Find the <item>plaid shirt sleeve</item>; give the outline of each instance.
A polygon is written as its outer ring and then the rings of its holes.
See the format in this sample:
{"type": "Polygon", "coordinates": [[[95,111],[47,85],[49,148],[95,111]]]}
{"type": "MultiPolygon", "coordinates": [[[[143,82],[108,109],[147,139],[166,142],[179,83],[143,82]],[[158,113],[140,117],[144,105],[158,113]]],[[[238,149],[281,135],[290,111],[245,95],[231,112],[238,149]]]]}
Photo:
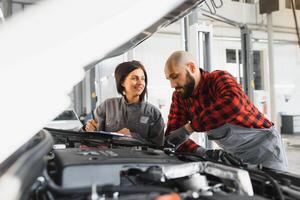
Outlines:
{"type": "Polygon", "coordinates": [[[212,75],[212,88],[211,86],[212,93],[216,94],[216,100],[213,104],[208,107],[203,108],[200,114],[193,119],[191,123],[192,128],[196,131],[207,131],[212,129],[217,128],[224,124],[224,122],[229,123],[238,116],[240,112],[243,112],[244,107],[243,105],[249,104],[248,100],[243,94],[242,90],[240,86],[236,81],[228,72],[222,71],[215,71],[212,75]]]}
{"type": "Polygon", "coordinates": [[[174,92],[172,98],[172,102],[170,107],[170,111],[169,111],[167,127],[166,132],[166,136],[170,134],[170,132],[175,130],[183,126],[187,123],[188,123],[188,116],[186,111],[183,106],[183,102],[180,100],[176,94],[176,92],[174,92]]]}
{"type": "MultiPolygon", "coordinates": [[[[167,136],[173,131],[183,126],[187,123],[189,122],[188,117],[187,111],[185,110],[183,106],[184,102],[179,99],[179,98],[174,91],[172,98],[172,101],[168,118],[168,122],[166,132],[165,136],[166,135],[167,136]]],[[[178,148],[178,151],[183,152],[193,152],[198,146],[197,144],[190,139],[189,139],[178,148]]]]}

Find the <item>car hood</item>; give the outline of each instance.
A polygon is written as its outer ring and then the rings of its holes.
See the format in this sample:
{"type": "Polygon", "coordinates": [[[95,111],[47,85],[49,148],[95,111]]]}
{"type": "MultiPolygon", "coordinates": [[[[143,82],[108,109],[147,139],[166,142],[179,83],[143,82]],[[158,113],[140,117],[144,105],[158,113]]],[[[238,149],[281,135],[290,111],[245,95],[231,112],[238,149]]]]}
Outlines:
{"type": "Polygon", "coordinates": [[[47,122],[55,117],[63,110],[69,107],[70,103],[68,95],[74,85],[80,81],[84,75],[83,66],[86,70],[95,63],[105,58],[120,54],[134,47],[160,28],[169,24],[186,14],[193,8],[203,1],[191,0],[187,1],[179,0],[111,0],[107,1],[91,0],[54,0],[50,1],[42,1],[9,19],[0,26],[0,85],[2,94],[0,107],[2,127],[0,145],[0,163],[25,143],[44,126],[47,122]]]}

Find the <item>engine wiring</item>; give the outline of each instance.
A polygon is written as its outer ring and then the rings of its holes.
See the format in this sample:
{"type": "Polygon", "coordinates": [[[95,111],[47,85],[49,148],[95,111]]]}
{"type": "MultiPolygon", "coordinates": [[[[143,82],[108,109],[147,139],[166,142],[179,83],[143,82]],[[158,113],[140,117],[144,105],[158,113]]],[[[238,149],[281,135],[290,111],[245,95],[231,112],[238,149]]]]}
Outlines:
{"type": "MultiPolygon", "coordinates": [[[[279,200],[283,200],[285,199],[282,191],[275,179],[273,178],[265,172],[260,170],[252,169],[248,168],[247,165],[244,165],[240,166],[234,166],[240,168],[247,171],[252,175],[256,177],[261,176],[259,177],[263,177],[272,184],[274,192],[278,195],[276,195],[278,199],[279,200]]],[[[194,154],[188,153],[175,153],[179,158],[184,159],[191,161],[195,161],[198,159],[199,161],[199,159],[203,161],[204,160],[229,166],[233,167],[230,165],[228,165],[224,163],[217,162],[213,160],[205,159],[202,157],[194,154]]],[[[288,191],[286,188],[285,191],[288,191]]]]}
{"type": "MultiPolygon", "coordinates": [[[[105,193],[119,192],[124,194],[141,193],[148,193],[155,192],[163,194],[168,194],[173,192],[173,190],[168,188],[153,186],[139,186],[135,185],[134,187],[130,186],[125,186],[105,185],[100,185],[102,186],[97,186],[97,192],[107,194],[105,193]]],[[[64,195],[83,194],[89,194],[91,191],[91,187],[71,188],[64,188],[56,184],[49,175],[46,169],[43,172],[43,176],[45,179],[45,185],[51,192],[64,195]]]]}

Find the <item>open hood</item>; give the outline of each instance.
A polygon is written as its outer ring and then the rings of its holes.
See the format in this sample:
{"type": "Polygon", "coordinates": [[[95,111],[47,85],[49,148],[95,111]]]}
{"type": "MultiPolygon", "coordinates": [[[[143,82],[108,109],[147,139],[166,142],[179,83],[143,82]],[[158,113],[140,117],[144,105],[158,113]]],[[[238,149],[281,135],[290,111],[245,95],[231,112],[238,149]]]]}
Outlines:
{"type": "Polygon", "coordinates": [[[111,0],[107,1],[91,0],[53,0],[51,1],[42,1],[9,19],[5,23],[0,25],[0,73],[1,101],[0,105],[1,115],[2,138],[0,142],[0,163],[31,138],[35,134],[50,120],[56,116],[70,105],[68,94],[74,85],[80,81],[84,75],[83,67],[88,67],[105,58],[120,54],[132,48],[147,38],[160,28],[169,24],[183,16],[204,0],[111,0]]]}

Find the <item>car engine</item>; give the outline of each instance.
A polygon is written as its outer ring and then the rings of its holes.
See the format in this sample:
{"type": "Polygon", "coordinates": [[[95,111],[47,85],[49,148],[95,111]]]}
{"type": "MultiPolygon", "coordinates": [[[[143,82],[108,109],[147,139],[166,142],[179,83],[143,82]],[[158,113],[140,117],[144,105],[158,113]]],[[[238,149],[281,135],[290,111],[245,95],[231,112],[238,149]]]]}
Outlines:
{"type": "Polygon", "coordinates": [[[121,140],[112,138],[100,139],[90,138],[91,136],[78,137],[78,135],[65,131],[65,135],[51,129],[56,144],[53,149],[46,157],[46,167],[31,188],[29,199],[37,200],[46,199],[89,199],[93,200],[116,199],[151,199],[155,200],[200,199],[210,200],[227,199],[248,199],[252,200],[275,199],[299,199],[299,180],[290,174],[284,172],[266,171],[262,169],[230,166],[220,163],[211,162],[191,154],[179,154],[168,148],[155,148],[136,143],[132,141],[120,142],[121,140]]]}

